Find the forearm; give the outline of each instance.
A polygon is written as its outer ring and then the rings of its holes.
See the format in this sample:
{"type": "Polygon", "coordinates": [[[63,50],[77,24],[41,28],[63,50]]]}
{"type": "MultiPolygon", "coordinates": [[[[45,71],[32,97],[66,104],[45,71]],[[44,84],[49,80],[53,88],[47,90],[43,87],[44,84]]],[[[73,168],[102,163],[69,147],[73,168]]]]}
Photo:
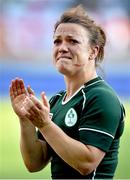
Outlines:
{"type": "Polygon", "coordinates": [[[51,124],[40,129],[41,132],[48,143],[61,158],[72,167],[81,173],[85,170],[86,172],[88,167],[88,171],[92,168],[90,168],[92,160],[90,153],[91,155],[91,153],[87,147],[82,143],[78,141],[71,138],[67,135],[56,125],[52,122],[51,124]]]}
{"type": "Polygon", "coordinates": [[[41,169],[45,166],[47,162],[46,158],[47,154],[46,151],[48,150],[44,149],[47,147],[43,147],[43,145],[41,141],[37,138],[36,130],[35,128],[30,121],[22,120],[20,120],[21,135],[20,140],[20,147],[22,156],[25,164],[29,171],[34,172],[32,171],[37,171],[41,169]]]}
{"type": "Polygon", "coordinates": [[[20,143],[20,147],[23,159],[25,164],[29,171],[37,171],[41,169],[44,165],[46,165],[49,159],[46,142],[42,141],[44,142],[41,141],[37,138],[35,126],[31,124],[33,118],[31,117],[37,117],[33,115],[32,114],[29,122],[29,118],[27,116],[29,113],[29,109],[35,105],[31,100],[30,96],[33,95],[34,95],[34,93],[32,89],[28,87],[27,90],[22,79],[17,78],[14,80],[12,80],[10,87],[10,93],[11,103],[14,111],[17,115],[19,117],[20,123],[21,132],[20,143]]]}
{"type": "Polygon", "coordinates": [[[49,116],[49,105],[47,100],[45,94],[42,94],[43,105],[39,102],[35,96],[31,96],[31,97],[26,99],[26,101],[24,105],[28,111],[29,113],[26,114],[26,117],[32,122],[34,126],[38,127],[45,139],[55,152],[67,163],[82,174],[88,174],[94,170],[102,159],[104,155],[104,152],[92,146],[85,145],[79,141],[73,139],[63,132],[64,131],[57,126],[57,125],[52,122],[49,116]]]}

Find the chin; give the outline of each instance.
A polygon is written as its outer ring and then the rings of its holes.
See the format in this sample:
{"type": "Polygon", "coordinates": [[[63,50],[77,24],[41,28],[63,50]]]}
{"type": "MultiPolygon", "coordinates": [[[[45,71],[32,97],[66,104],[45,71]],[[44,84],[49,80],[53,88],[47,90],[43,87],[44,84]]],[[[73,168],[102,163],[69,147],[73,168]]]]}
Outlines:
{"type": "Polygon", "coordinates": [[[57,68],[58,72],[60,72],[60,73],[65,75],[65,73],[66,75],[68,71],[66,69],[62,68],[57,68]]]}
{"type": "Polygon", "coordinates": [[[62,65],[59,66],[56,66],[56,68],[58,71],[59,72],[62,74],[66,75],[67,74],[71,71],[62,65]]]}

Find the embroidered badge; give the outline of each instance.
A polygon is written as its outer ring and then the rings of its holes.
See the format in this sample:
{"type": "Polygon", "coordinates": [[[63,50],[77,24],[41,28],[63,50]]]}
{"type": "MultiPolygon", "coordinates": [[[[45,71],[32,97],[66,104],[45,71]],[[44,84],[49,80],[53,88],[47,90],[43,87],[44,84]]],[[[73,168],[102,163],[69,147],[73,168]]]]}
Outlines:
{"type": "Polygon", "coordinates": [[[72,108],[70,109],[69,109],[65,117],[65,124],[69,127],[71,127],[75,125],[77,121],[77,115],[76,111],[72,108]]]}

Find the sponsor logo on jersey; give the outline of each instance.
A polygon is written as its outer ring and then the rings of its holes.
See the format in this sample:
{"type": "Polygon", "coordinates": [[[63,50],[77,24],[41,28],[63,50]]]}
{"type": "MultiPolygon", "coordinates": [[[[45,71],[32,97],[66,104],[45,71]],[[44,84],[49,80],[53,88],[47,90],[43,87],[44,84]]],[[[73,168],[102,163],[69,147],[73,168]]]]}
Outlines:
{"type": "Polygon", "coordinates": [[[77,115],[76,111],[72,108],[70,108],[67,113],[65,117],[65,122],[66,126],[71,127],[75,125],[77,121],[77,115]]]}

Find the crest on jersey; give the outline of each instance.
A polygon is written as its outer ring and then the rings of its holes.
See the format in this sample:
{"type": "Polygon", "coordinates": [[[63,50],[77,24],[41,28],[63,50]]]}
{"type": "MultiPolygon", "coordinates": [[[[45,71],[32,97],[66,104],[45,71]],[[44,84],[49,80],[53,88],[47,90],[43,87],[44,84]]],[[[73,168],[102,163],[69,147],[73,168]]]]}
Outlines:
{"type": "Polygon", "coordinates": [[[76,111],[72,108],[70,108],[67,113],[65,117],[65,124],[69,127],[71,127],[75,125],[77,121],[77,115],[76,111]]]}

